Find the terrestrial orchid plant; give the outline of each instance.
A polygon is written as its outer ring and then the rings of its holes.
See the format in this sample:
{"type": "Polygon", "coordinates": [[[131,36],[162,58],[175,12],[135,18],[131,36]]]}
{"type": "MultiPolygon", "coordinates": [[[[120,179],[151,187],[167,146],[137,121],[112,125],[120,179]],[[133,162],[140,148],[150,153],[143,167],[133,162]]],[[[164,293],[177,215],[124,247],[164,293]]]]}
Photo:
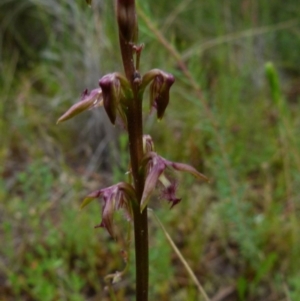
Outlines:
{"type": "MultiPolygon", "coordinates": [[[[189,165],[169,161],[160,156],[155,151],[151,136],[143,134],[143,126],[142,103],[145,90],[149,85],[150,93],[150,110],[156,109],[158,120],[162,119],[169,102],[170,89],[175,80],[173,75],[158,69],[153,69],[141,75],[139,66],[141,54],[144,47],[137,44],[138,34],[138,27],[135,0],[116,0],[116,15],[119,32],[119,43],[125,75],[115,72],[103,76],[99,81],[99,87],[89,92],[85,90],[82,95],[81,100],[70,108],[58,119],[57,123],[65,121],[86,110],[92,109],[103,106],[111,123],[115,125],[117,120],[128,133],[130,158],[129,181],[116,184],[90,193],[84,200],[81,207],[85,206],[93,200],[99,198],[103,200],[102,215],[102,221],[97,227],[104,227],[112,237],[114,237],[113,220],[114,210],[123,209],[126,213],[126,217],[134,224],[136,275],[136,301],[148,301],[148,269],[149,265],[148,254],[148,231],[147,208],[151,194],[157,186],[163,187],[161,196],[174,206],[182,200],[176,196],[177,183],[168,178],[165,172],[166,169],[187,172],[199,179],[207,181],[205,176],[189,165]]],[[[91,0],[85,0],[90,4],[91,0]]]]}

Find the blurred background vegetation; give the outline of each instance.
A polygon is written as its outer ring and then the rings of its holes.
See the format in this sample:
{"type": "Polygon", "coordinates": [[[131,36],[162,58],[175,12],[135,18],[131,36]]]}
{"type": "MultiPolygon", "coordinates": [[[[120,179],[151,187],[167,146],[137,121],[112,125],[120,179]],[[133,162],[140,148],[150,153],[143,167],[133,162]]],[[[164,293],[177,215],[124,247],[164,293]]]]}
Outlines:
{"type": "MultiPolygon", "coordinates": [[[[300,81],[300,8],[297,0],[273,1],[245,0],[177,0],[143,1],[139,0],[140,40],[146,46],[142,55],[141,72],[157,67],[175,74],[176,83],[172,88],[172,98],[164,120],[158,124],[154,116],[145,116],[146,131],[154,138],[157,151],[166,158],[192,164],[212,179],[210,184],[196,183],[193,178],[179,176],[182,202],[170,211],[167,204],[153,200],[151,204],[195,273],[212,301],[296,301],[300,300],[300,81]],[[268,81],[265,71],[267,62],[272,62],[276,71],[268,81]]],[[[116,244],[105,231],[93,228],[100,220],[100,206],[95,203],[79,213],[79,203],[91,191],[125,178],[128,161],[126,137],[120,128],[111,126],[101,109],[85,113],[59,126],[55,125],[57,118],[72,104],[79,100],[82,90],[97,88],[99,78],[109,72],[122,70],[113,15],[113,1],[94,0],[91,10],[84,1],[26,0],[1,0],[0,5],[0,205],[0,300],[44,301],[63,300],[111,300],[103,277],[125,267],[120,252],[126,243],[122,235],[116,244]]],[[[150,217],[150,300],[175,301],[203,299],[165,239],[157,225],[150,217]]],[[[134,300],[134,270],[131,266],[129,273],[114,286],[117,300],[134,300]]],[[[120,234],[125,232],[126,223],[120,220],[120,234]]]]}

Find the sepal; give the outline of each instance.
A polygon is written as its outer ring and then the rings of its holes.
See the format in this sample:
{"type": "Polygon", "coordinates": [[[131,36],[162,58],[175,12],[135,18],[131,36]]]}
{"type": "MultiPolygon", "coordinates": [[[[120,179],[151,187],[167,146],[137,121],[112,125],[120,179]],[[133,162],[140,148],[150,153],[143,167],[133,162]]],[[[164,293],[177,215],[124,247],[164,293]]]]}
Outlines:
{"type": "Polygon", "coordinates": [[[100,88],[92,90],[89,94],[87,88],[83,93],[80,101],[76,103],[72,106],[57,120],[57,124],[64,121],[68,120],[86,110],[92,109],[102,105],[103,101],[102,92],[100,88]]]}

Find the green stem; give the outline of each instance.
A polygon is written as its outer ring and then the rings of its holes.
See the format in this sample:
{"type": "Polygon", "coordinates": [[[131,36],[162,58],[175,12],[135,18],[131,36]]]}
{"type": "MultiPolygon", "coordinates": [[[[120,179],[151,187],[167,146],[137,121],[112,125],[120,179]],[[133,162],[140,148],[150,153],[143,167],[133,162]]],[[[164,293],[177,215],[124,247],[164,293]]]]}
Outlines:
{"type": "Polygon", "coordinates": [[[147,208],[145,208],[141,214],[140,209],[140,204],[144,187],[144,176],[139,171],[140,163],[143,157],[143,132],[142,109],[142,100],[138,97],[138,93],[136,84],[134,81],[135,69],[133,55],[133,49],[132,45],[123,39],[121,35],[119,35],[120,45],[122,56],[123,64],[126,76],[131,85],[134,97],[129,103],[127,113],[127,121],[129,141],[129,146],[131,163],[131,167],[134,184],[138,200],[138,204],[133,205],[134,223],[135,245],[136,271],[136,301],[148,301],[148,282],[149,266],[148,243],[148,231],[147,208]]]}

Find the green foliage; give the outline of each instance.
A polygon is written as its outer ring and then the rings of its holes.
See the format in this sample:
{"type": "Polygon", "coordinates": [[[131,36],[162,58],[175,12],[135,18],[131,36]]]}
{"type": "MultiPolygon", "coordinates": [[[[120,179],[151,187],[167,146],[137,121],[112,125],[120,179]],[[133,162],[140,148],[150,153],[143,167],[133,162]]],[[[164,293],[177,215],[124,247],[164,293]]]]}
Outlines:
{"type": "Polygon", "coordinates": [[[93,229],[95,222],[99,217],[98,212],[90,211],[83,213],[79,212],[79,202],[71,203],[77,194],[76,187],[81,190],[83,185],[77,185],[71,177],[69,179],[72,183],[72,192],[68,186],[64,191],[58,191],[58,182],[49,166],[42,162],[36,161],[25,170],[19,173],[13,187],[8,190],[5,184],[1,186],[1,194],[5,202],[1,202],[1,208],[5,208],[5,215],[0,229],[5,247],[1,248],[0,257],[7,259],[0,265],[0,274],[7,276],[7,288],[10,295],[18,299],[30,298],[34,300],[85,300],[83,293],[91,289],[98,291],[98,272],[97,267],[101,267],[104,262],[103,255],[106,249],[102,246],[101,240],[93,229]],[[60,203],[61,195],[65,195],[64,202],[60,203]]]}
{"type": "Polygon", "coordinates": [[[170,292],[170,286],[174,271],[171,264],[171,251],[166,240],[162,231],[157,231],[153,237],[151,238],[151,242],[150,249],[153,252],[150,252],[150,266],[149,271],[150,277],[149,282],[152,283],[150,291],[150,299],[156,298],[154,297],[161,294],[161,296],[170,292]]]}

